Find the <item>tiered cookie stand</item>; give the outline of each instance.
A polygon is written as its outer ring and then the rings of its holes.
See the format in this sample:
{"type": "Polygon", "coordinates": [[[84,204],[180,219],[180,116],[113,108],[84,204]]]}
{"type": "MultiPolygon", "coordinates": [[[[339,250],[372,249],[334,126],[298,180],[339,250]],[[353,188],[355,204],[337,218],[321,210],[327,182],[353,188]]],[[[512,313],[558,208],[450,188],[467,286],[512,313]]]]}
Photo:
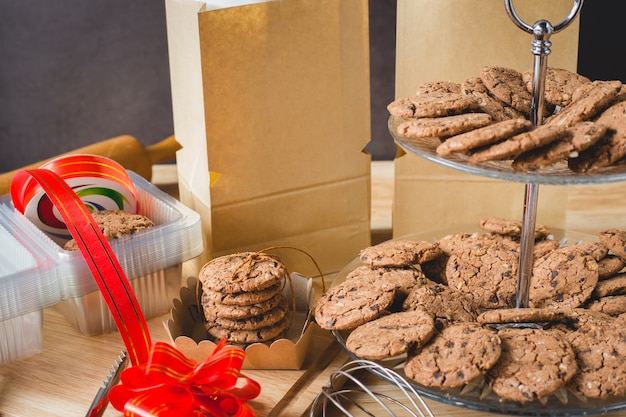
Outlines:
{"type": "MultiPolygon", "coordinates": [[[[389,128],[396,142],[405,150],[432,162],[468,173],[513,182],[522,182],[526,184],[523,212],[519,271],[516,298],[516,307],[528,308],[529,296],[529,283],[532,272],[534,235],[539,185],[543,184],[556,185],[597,184],[621,181],[626,181],[626,167],[607,167],[591,173],[575,173],[564,163],[535,171],[524,172],[514,171],[509,161],[495,161],[476,164],[471,163],[461,155],[455,155],[443,158],[438,156],[435,150],[440,141],[436,138],[411,139],[397,136],[395,128],[400,121],[390,117],[389,128]]],[[[526,404],[503,401],[485,387],[483,382],[460,389],[443,390],[425,387],[409,382],[418,392],[431,399],[475,410],[517,415],[556,416],[569,416],[599,414],[626,409],[626,397],[616,397],[598,400],[578,397],[571,393],[563,397],[552,396],[541,402],[536,401],[526,404]]],[[[534,127],[542,125],[547,58],[551,51],[550,36],[567,27],[578,16],[584,0],[575,0],[570,13],[562,22],[554,26],[545,20],[540,20],[531,26],[522,21],[517,14],[512,4],[512,0],[505,0],[505,8],[510,18],[518,27],[534,36],[531,51],[534,56],[531,119],[534,127]]],[[[403,360],[393,359],[385,362],[385,366],[402,373],[403,360]]],[[[334,333],[340,342],[345,341],[339,332],[334,333]]],[[[413,238],[419,239],[424,237],[417,234],[413,238]]]]}

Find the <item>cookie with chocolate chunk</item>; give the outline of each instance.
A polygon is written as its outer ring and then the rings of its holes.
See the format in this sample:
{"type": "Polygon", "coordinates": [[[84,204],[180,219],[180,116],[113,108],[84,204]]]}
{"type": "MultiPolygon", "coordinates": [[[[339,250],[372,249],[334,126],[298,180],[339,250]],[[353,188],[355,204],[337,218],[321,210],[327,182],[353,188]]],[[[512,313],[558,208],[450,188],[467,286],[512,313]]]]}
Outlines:
{"type": "MultiPolygon", "coordinates": [[[[590,120],[609,106],[617,96],[621,88],[621,81],[595,81],[580,88],[579,88],[572,102],[566,107],[549,118],[545,120],[545,124],[554,124],[569,127],[586,120],[590,120]]],[[[604,122],[599,123],[606,124],[604,122]]]]}
{"type": "Polygon", "coordinates": [[[500,66],[484,66],[480,72],[480,77],[491,93],[500,100],[526,115],[530,114],[532,95],[527,89],[521,73],[514,69],[500,66]]]}
{"type": "MultiPolygon", "coordinates": [[[[571,103],[576,92],[580,88],[591,83],[590,79],[575,72],[563,68],[547,67],[545,76],[544,97],[546,103],[556,106],[565,107],[571,103]]],[[[522,72],[523,79],[526,85],[527,90],[532,94],[533,88],[533,70],[522,72]]]]}
{"type": "Polygon", "coordinates": [[[607,314],[611,316],[618,316],[621,314],[626,313],[626,295],[622,294],[623,295],[614,295],[606,296],[589,300],[585,305],[585,308],[592,311],[598,311],[607,314]]]}
{"type": "MultiPolygon", "coordinates": [[[[520,220],[494,217],[482,218],[479,223],[480,228],[486,231],[503,235],[508,236],[520,237],[522,233],[522,221],[520,220]]],[[[534,235],[534,239],[543,239],[550,235],[550,230],[547,226],[540,224],[535,224],[534,235]]]]}
{"type": "Polygon", "coordinates": [[[599,279],[602,280],[612,277],[620,272],[626,266],[626,262],[621,258],[615,255],[610,254],[598,261],[598,269],[599,279]]]}
{"type": "Polygon", "coordinates": [[[492,95],[480,77],[471,77],[464,80],[461,84],[462,93],[475,96],[479,101],[479,105],[480,111],[488,114],[493,118],[494,122],[498,122],[511,119],[525,118],[525,114],[498,99],[492,95]]]}
{"type": "Polygon", "coordinates": [[[253,343],[268,342],[278,338],[285,334],[291,324],[291,314],[288,314],[276,323],[265,327],[261,327],[253,330],[243,330],[228,328],[215,325],[211,325],[207,322],[207,330],[209,334],[217,340],[225,338],[231,343],[244,345],[253,343]]]}
{"type": "Polygon", "coordinates": [[[433,317],[424,310],[418,309],[385,315],[379,318],[359,326],[350,333],[346,340],[346,348],[360,358],[372,360],[379,360],[403,354],[410,348],[420,348],[436,333],[433,317]]]}
{"type": "Polygon", "coordinates": [[[242,252],[218,257],[206,263],[199,272],[199,279],[202,284],[203,290],[227,293],[236,293],[248,291],[260,291],[282,283],[287,279],[287,270],[280,260],[268,254],[251,252],[242,252]]]}
{"type": "Polygon", "coordinates": [[[497,334],[501,340],[501,355],[496,365],[489,370],[487,374],[494,392],[504,399],[526,403],[552,395],[567,384],[574,376],[578,370],[574,349],[556,333],[532,328],[516,328],[510,327],[499,330],[497,334]]]}
{"type": "Polygon", "coordinates": [[[460,114],[475,110],[478,110],[478,102],[474,97],[459,93],[439,93],[424,94],[396,99],[387,106],[388,111],[392,116],[404,118],[436,118],[460,114]]]}
{"type": "Polygon", "coordinates": [[[478,315],[479,307],[469,295],[455,290],[446,285],[436,284],[427,286],[415,287],[404,301],[403,306],[403,310],[410,310],[423,309],[431,314],[434,318],[438,328],[442,328],[454,323],[461,322],[475,322],[478,315]]]}
{"type": "Polygon", "coordinates": [[[626,230],[623,230],[612,228],[608,229],[604,229],[599,232],[599,239],[602,244],[609,250],[614,254],[619,257],[626,261],[626,230]]]}
{"type": "Polygon", "coordinates": [[[387,282],[395,286],[396,292],[396,296],[401,296],[406,297],[413,288],[425,285],[428,285],[429,281],[419,267],[412,266],[396,267],[373,267],[365,265],[356,268],[346,276],[346,281],[353,281],[365,286],[370,282],[382,281],[387,282]]]}
{"type": "Polygon", "coordinates": [[[612,165],[616,163],[626,156],[626,101],[622,101],[610,107],[606,110],[597,118],[596,122],[607,127],[605,135],[591,146],[580,153],[578,157],[568,159],[568,165],[571,170],[578,173],[594,171],[598,169],[612,165]]]}
{"type": "Polygon", "coordinates": [[[201,303],[205,318],[207,321],[212,322],[219,318],[229,319],[233,320],[250,318],[251,317],[260,316],[275,308],[284,300],[284,296],[280,292],[270,299],[248,305],[222,304],[214,302],[203,296],[201,303]]]}
{"type": "Polygon", "coordinates": [[[579,154],[589,148],[602,139],[607,131],[607,126],[590,121],[583,121],[567,129],[563,137],[545,146],[531,150],[520,155],[513,161],[512,166],[516,171],[530,171],[551,166],[558,162],[564,161],[570,158],[577,158],[579,154]]]}
{"type": "Polygon", "coordinates": [[[450,81],[430,81],[419,85],[416,92],[416,96],[422,95],[442,93],[461,93],[461,84],[456,82],[450,81]]]}
{"type": "Polygon", "coordinates": [[[479,240],[475,243],[451,254],[446,266],[446,275],[449,287],[470,295],[483,308],[496,308],[514,305],[516,291],[519,259],[519,245],[500,235],[498,240],[493,240],[496,244],[483,240],[479,240]]]}
{"type": "Polygon", "coordinates": [[[435,259],[443,253],[435,244],[424,241],[416,241],[403,239],[387,241],[361,250],[359,254],[360,260],[365,264],[376,267],[393,266],[405,266],[424,262],[435,259]]]}
{"type": "Polygon", "coordinates": [[[574,308],[581,306],[592,294],[598,282],[598,268],[596,260],[571,246],[559,248],[534,261],[529,290],[529,306],[541,308],[547,307],[574,308]]]}
{"type": "Polygon", "coordinates": [[[281,297],[278,304],[274,307],[262,313],[243,318],[236,318],[218,317],[220,315],[210,322],[212,326],[235,330],[255,330],[277,324],[279,321],[283,320],[289,311],[289,303],[285,297],[281,297]]]}
{"type": "Polygon", "coordinates": [[[532,123],[526,119],[516,118],[499,122],[458,135],[449,138],[440,144],[436,149],[436,153],[441,156],[445,156],[457,152],[464,153],[474,149],[493,144],[509,138],[521,132],[530,130],[532,127],[532,123]]]}
{"type": "Polygon", "coordinates": [[[314,311],[316,322],[325,330],[346,330],[353,329],[384,314],[394,301],[396,288],[395,284],[385,281],[370,281],[363,283],[358,280],[349,280],[341,283],[325,292],[316,303],[314,311]]]}
{"type": "Polygon", "coordinates": [[[590,398],[606,398],[610,396],[618,396],[626,393],[626,346],[623,342],[626,336],[616,319],[606,314],[588,310],[578,309],[579,315],[579,321],[576,331],[565,334],[566,339],[574,349],[579,366],[579,370],[568,384],[568,388],[581,395],[590,398]]]}
{"type": "Polygon", "coordinates": [[[425,386],[445,388],[452,388],[461,387],[481,377],[496,364],[501,355],[500,339],[494,331],[475,323],[458,323],[445,328],[420,350],[412,351],[408,356],[404,366],[405,376],[425,386]]]}
{"type": "Polygon", "coordinates": [[[611,295],[615,295],[626,294],[626,273],[619,273],[609,278],[599,281],[596,285],[593,291],[593,295],[596,297],[603,297],[611,295]]]}
{"type": "Polygon", "coordinates": [[[479,314],[477,318],[477,322],[484,324],[506,324],[515,323],[519,324],[526,323],[534,323],[557,322],[565,320],[568,316],[566,312],[562,310],[553,308],[536,308],[526,307],[524,308],[506,308],[487,310],[479,314]]]}
{"type": "Polygon", "coordinates": [[[472,153],[469,158],[473,163],[478,163],[495,160],[499,160],[514,159],[523,153],[549,144],[559,139],[564,135],[566,128],[560,125],[548,125],[546,124],[529,131],[520,133],[509,138],[503,141],[472,153]]]}
{"type": "Polygon", "coordinates": [[[444,139],[456,135],[489,125],[493,121],[490,115],[483,113],[467,113],[450,116],[431,118],[419,118],[409,119],[401,123],[397,127],[397,135],[408,138],[422,138],[435,137],[444,139]]]}
{"type": "MultiPolygon", "coordinates": [[[[105,238],[109,241],[118,238],[134,234],[141,231],[151,228],[155,226],[154,222],[146,216],[121,210],[102,210],[91,213],[92,217],[99,227],[105,238]]],[[[69,251],[78,250],[78,246],[73,238],[65,243],[64,249],[69,251]]]]}

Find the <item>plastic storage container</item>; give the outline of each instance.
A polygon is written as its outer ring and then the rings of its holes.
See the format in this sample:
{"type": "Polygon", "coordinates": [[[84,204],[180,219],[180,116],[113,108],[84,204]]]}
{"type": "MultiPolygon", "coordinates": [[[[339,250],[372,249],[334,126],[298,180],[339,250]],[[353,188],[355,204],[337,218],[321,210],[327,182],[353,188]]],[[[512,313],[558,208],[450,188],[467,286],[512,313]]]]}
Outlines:
{"type": "MultiPolygon", "coordinates": [[[[135,234],[112,240],[110,244],[134,290],[140,306],[146,319],[162,314],[168,311],[181,286],[180,264],[197,256],[203,252],[202,232],[199,214],[184,205],[135,173],[128,171],[137,191],[138,213],[147,216],[155,223],[154,227],[135,234]]],[[[84,334],[95,335],[116,330],[115,324],[86,263],[79,251],[66,251],[45,234],[40,233],[41,244],[54,253],[55,263],[55,272],[58,277],[58,286],[61,300],[55,305],[65,318],[84,334]]],[[[28,228],[38,230],[27,218],[14,210],[13,215],[28,228]]],[[[12,206],[9,198],[0,203],[12,206]]]]}
{"type": "Polygon", "coordinates": [[[57,278],[53,252],[40,243],[42,235],[24,228],[22,224],[14,218],[13,212],[8,207],[0,205],[0,267],[0,365],[23,359],[41,352],[43,347],[42,309],[60,302],[59,284],[57,278]]]}

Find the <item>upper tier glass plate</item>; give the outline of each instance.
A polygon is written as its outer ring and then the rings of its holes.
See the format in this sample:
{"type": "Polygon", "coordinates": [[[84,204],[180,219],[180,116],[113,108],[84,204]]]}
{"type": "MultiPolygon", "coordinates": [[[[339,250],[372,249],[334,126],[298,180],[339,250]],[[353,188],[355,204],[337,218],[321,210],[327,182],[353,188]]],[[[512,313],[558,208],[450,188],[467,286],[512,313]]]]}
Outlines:
{"type": "Polygon", "coordinates": [[[566,163],[558,163],[551,167],[531,172],[523,172],[515,171],[511,166],[511,161],[493,161],[477,164],[471,162],[462,154],[453,154],[444,158],[436,154],[436,148],[441,142],[437,137],[415,139],[398,136],[397,131],[397,126],[406,119],[391,116],[388,123],[389,130],[396,143],[406,151],[417,155],[437,164],[472,174],[504,180],[518,182],[556,185],[577,184],[596,184],[626,181],[626,164],[613,166],[600,169],[591,173],[578,174],[568,168],[566,163]]]}

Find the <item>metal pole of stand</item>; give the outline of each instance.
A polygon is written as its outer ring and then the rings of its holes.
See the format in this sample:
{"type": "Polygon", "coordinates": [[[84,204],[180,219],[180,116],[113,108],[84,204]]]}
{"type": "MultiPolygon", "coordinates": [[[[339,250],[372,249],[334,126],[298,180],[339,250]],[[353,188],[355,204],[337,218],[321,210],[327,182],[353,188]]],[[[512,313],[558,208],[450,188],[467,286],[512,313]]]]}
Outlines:
{"type": "MultiPolygon", "coordinates": [[[[533,86],[531,108],[531,120],[535,129],[543,123],[545,81],[547,66],[547,58],[551,51],[551,43],[549,39],[551,35],[567,27],[579,13],[584,0],[575,0],[569,15],[560,23],[553,27],[547,20],[540,20],[531,26],[522,21],[516,13],[511,0],[505,0],[505,6],[507,13],[513,22],[521,29],[534,35],[531,51],[534,55],[533,76],[533,86]]],[[[522,228],[516,300],[516,307],[521,308],[528,307],[530,283],[532,275],[533,261],[534,234],[536,223],[537,202],[539,185],[531,182],[526,184],[523,211],[522,228]]]]}

